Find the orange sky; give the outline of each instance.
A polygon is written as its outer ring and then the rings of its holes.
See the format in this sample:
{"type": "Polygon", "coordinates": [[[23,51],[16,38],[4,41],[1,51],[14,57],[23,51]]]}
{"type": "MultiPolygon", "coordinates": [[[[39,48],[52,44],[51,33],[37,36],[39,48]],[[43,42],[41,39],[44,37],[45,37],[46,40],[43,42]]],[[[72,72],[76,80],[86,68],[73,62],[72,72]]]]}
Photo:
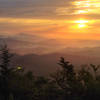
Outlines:
{"type": "Polygon", "coordinates": [[[13,36],[22,33],[38,36],[42,38],[53,39],[73,39],[92,40],[100,40],[100,27],[99,29],[100,23],[100,0],[30,0],[32,1],[24,0],[0,0],[0,35],[9,36],[13,36]]]}
{"type": "MultiPolygon", "coordinates": [[[[61,4],[60,6],[58,1],[58,5],[53,6],[49,7],[49,0],[46,5],[45,2],[47,1],[45,0],[44,1],[44,7],[40,5],[43,5],[42,3],[37,2],[37,5],[33,6],[33,7],[26,4],[26,0],[22,0],[22,2],[23,6],[18,10],[18,6],[20,6],[18,5],[13,9],[15,9],[15,13],[9,5],[9,3],[7,6],[7,0],[5,0],[5,1],[3,4],[3,5],[8,7],[8,9],[4,8],[2,6],[0,17],[0,33],[7,34],[5,33],[12,34],[25,32],[26,33],[40,35],[48,38],[52,37],[53,38],[78,38],[82,39],[84,38],[93,39],[93,36],[96,36],[95,40],[96,39],[100,39],[99,36],[98,38],[100,31],[99,27],[100,21],[99,17],[100,5],[100,1],[98,0],[75,0],[69,1],[71,0],[66,0],[66,5],[65,3],[64,5],[65,0],[62,0],[62,6],[61,4]],[[23,15],[19,14],[21,15],[17,14],[20,12],[19,10],[22,10],[23,15]],[[32,10],[30,16],[26,13],[31,12],[29,11],[32,10]],[[34,11],[35,10],[37,10],[37,14],[35,16],[34,11]],[[43,14],[41,15],[40,9],[42,9],[43,14]],[[54,10],[53,13],[56,15],[52,15],[52,11],[51,13],[50,11],[54,10]],[[8,10],[8,14],[9,15],[5,14],[7,11],[8,10]],[[47,10],[46,11],[43,9],[47,8],[47,10]],[[49,13],[48,15],[49,11],[51,14],[51,16],[49,13]],[[26,6],[24,6],[25,3],[26,6]],[[10,14],[11,12],[11,16],[10,14]],[[40,13],[40,17],[39,15],[40,13]],[[43,15],[44,13],[44,17],[43,15]],[[25,11],[26,9],[26,12],[25,11]],[[47,13],[47,16],[46,14],[47,13]],[[98,37],[97,35],[98,34],[98,37]]],[[[18,2],[13,2],[13,7],[15,3],[18,4],[20,3],[20,1],[18,2]]],[[[33,0],[32,4],[33,2],[34,4],[35,0],[33,0]]],[[[29,5],[32,2],[28,2],[29,5]]],[[[13,0],[8,0],[10,2],[13,0]]],[[[51,2],[53,2],[52,0],[51,2]]],[[[1,1],[3,0],[0,0],[1,1]]]]}

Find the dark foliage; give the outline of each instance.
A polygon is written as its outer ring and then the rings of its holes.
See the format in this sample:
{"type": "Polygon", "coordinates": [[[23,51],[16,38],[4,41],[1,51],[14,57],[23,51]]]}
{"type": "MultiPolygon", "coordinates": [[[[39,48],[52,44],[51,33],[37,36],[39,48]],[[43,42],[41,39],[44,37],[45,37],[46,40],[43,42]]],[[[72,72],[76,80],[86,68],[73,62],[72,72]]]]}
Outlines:
{"type": "Polygon", "coordinates": [[[19,67],[15,67],[11,66],[10,62],[13,55],[9,53],[7,46],[4,46],[1,50],[1,55],[0,74],[0,100],[99,100],[100,98],[100,76],[98,72],[99,72],[99,66],[96,66],[92,64],[91,65],[82,67],[81,70],[77,71],[75,70],[73,65],[68,62],[66,62],[64,58],[61,58],[58,64],[60,65],[60,69],[55,72],[57,73],[53,73],[49,78],[41,76],[34,76],[32,72],[31,71],[27,72],[24,71],[23,68],[19,67]]]}

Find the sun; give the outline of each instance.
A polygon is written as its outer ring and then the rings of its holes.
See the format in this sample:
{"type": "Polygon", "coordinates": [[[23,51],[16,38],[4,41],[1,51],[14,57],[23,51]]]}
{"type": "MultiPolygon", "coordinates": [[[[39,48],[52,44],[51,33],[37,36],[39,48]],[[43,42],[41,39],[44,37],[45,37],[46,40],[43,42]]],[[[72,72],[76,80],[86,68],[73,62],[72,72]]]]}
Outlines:
{"type": "Polygon", "coordinates": [[[81,28],[83,28],[87,26],[84,24],[78,24],[78,27],[81,28]]]}
{"type": "Polygon", "coordinates": [[[89,22],[88,20],[84,20],[80,19],[81,20],[76,20],[75,23],[77,24],[78,28],[85,28],[89,22]]]}
{"type": "Polygon", "coordinates": [[[79,20],[75,21],[75,23],[84,24],[84,23],[88,23],[90,21],[86,20],[79,20]]]}

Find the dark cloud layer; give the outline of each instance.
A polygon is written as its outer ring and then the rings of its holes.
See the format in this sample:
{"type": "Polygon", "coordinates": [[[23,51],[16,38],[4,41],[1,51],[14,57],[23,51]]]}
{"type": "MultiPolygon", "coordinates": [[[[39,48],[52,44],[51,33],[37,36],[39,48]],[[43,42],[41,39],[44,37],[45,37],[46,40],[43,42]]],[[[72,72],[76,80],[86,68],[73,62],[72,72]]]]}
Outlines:
{"type": "Polygon", "coordinates": [[[51,17],[53,16],[53,18],[56,14],[55,12],[57,7],[65,7],[63,6],[67,7],[71,4],[69,3],[73,0],[0,0],[0,16],[3,17],[32,17],[30,18],[35,17],[41,17],[39,18],[44,17],[48,17],[46,18],[51,17]]]}

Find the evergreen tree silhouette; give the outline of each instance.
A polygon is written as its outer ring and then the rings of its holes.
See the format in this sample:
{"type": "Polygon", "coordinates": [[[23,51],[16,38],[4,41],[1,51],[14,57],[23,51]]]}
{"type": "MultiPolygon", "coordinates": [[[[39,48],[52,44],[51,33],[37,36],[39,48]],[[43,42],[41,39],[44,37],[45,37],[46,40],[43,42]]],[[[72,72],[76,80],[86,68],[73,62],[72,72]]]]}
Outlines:
{"type": "Polygon", "coordinates": [[[0,92],[3,96],[3,99],[5,100],[9,100],[9,97],[11,92],[9,86],[10,75],[13,69],[13,68],[10,67],[10,60],[13,55],[9,53],[9,50],[6,45],[1,49],[1,59],[0,72],[0,92]]]}

